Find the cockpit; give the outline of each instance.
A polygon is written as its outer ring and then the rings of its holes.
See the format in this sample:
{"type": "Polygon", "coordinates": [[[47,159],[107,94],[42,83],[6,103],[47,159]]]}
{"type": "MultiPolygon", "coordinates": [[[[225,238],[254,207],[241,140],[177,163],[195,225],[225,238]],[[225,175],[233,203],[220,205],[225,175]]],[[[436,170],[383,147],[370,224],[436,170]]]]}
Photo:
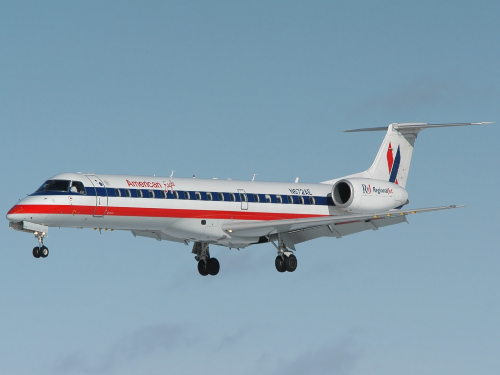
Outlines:
{"type": "Polygon", "coordinates": [[[81,181],[61,180],[47,180],[35,193],[48,192],[68,192],[82,194],[82,195],[86,194],[85,187],[81,181]]]}

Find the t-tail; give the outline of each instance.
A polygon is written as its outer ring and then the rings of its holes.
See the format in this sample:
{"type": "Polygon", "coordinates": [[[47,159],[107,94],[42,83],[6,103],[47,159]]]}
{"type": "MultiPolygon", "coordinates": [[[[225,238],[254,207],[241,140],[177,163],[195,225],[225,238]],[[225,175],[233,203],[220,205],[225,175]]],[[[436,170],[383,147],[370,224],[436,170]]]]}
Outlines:
{"type": "Polygon", "coordinates": [[[382,127],[347,130],[344,132],[379,131],[387,131],[386,135],[372,165],[368,170],[345,177],[366,178],[392,182],[399,185],[404,188],[407,183],[412,155],[415,141],[419,132],[427,128],[491,124],[491,122],[479,122],[477,123],[457,123],[439,124],[417,123],[395,123],[391,124],[387,127],[382,127]]]}

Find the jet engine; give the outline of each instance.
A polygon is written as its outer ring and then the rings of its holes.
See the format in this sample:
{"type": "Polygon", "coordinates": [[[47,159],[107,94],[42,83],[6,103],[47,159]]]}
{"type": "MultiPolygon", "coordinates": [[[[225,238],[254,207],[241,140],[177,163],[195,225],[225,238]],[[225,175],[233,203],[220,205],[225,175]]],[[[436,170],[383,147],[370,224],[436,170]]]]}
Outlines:
{"type": "Polygon", "coordinates": [[[408,194],[406,190],[397,184],[387,181],[359,178],[348,178],[337,181],[333,186],[332,191],[332,198],[336,206],[347,212],[358,213],[368,213],[388,210],[399,207],[408,203],[408,194]]]}

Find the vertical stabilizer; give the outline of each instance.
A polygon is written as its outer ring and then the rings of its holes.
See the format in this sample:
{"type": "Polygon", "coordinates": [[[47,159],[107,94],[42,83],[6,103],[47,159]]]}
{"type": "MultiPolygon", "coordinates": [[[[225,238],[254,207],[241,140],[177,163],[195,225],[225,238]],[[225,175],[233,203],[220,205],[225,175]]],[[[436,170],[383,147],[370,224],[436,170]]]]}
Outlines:
{"type": "Polygon", "coordinates": [[[418,133],[421,129],[403,130],[396,130],[394,124],[390,124],[387,130],[387,133],[374,161],[370,168],[366,171],[362,172],[363,177],[388,181],[398,184],[404,188],[407,182],[412,155],[415,141],[418,133]]]}
{"type": "MultiPolygon", "coordinates": [[[[349,177],[368,178],[393,182],[404,188],[406,187],[413,150],[415,141],[419,132],[426,128],[428,128],[490,124],[490,122],[481,122],[477,123],[461,123],[439,124],[417,123],[396,123],[390,124],[387,128],[383,127],[349,130],[344,132],[377,131],[387,131],[386,135],[371,167],[365,171],[345,177],[349,177]]],[[[324,183],[329,183],[337,180],[331,180],[324,183]]]]}

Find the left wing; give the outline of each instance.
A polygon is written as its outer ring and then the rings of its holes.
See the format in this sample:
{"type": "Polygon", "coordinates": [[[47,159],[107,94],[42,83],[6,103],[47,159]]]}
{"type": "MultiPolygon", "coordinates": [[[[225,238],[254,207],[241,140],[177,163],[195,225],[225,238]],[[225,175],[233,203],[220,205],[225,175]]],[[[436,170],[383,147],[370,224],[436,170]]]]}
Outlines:
{"type": "MultiPolygon", "coordinates": [[[[248,222],[227,222],[223,224],[221,229],[232,236],[243,237],[256,237],[269,236],[275,234],[296,232],[317,229],[328,230],[333,236],[338,237],[369,229],[375,230],[383,226],[391,225],[406,222],[406,215],[463,207],[463,206],[450,205],[452,206],[447,206],[417,209],[399,210],[393,210],[381,212],[362,214],[330,216],[313,218],[279,220],[248,222]]],[[[294,243],[302,242],[304,241],[294,241],[294,243]]]]}

